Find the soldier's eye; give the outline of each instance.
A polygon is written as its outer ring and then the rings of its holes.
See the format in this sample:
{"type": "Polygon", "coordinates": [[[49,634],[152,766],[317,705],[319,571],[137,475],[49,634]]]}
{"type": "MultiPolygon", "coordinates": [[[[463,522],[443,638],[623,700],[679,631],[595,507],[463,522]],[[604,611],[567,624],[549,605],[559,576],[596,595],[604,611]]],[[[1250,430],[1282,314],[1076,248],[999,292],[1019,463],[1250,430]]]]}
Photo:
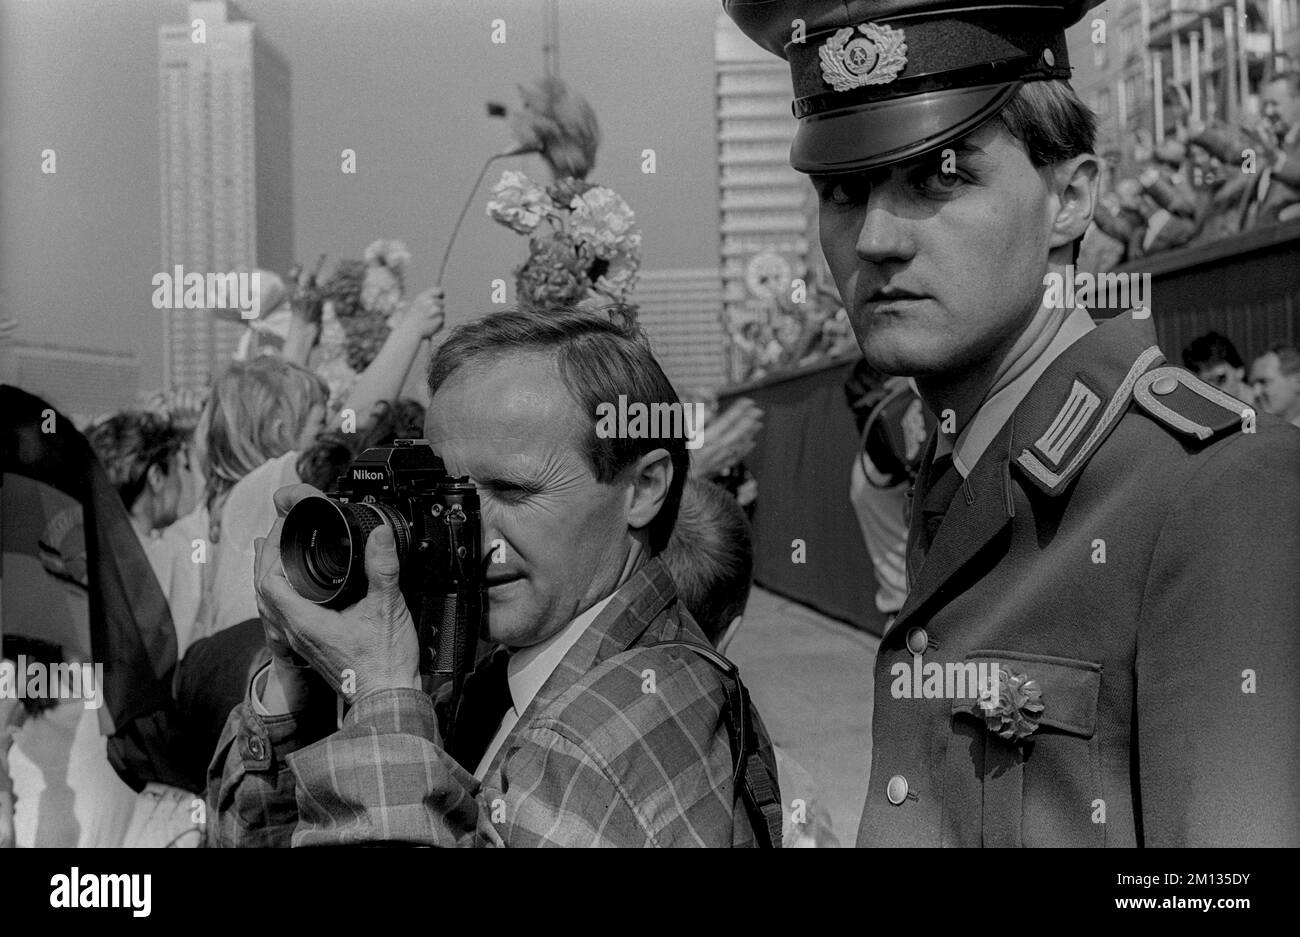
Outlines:
{"type": "Polygon", "coordinates": [[[926,194],[941,196],[956,193],[967,181],[960,173],[952,172],[946,172],[939,168],[919,171],[914,179],[914,184],[916,188],[926,194]]]}
{"type": "Polygon", "coordinates": [[[835,207],[846,207],[865,204],[869,198],[871,187],[868,181],[851,177],[842,179],[828,178],[817,182],[816,186],[820,201],[824,204],[835,207]]]}

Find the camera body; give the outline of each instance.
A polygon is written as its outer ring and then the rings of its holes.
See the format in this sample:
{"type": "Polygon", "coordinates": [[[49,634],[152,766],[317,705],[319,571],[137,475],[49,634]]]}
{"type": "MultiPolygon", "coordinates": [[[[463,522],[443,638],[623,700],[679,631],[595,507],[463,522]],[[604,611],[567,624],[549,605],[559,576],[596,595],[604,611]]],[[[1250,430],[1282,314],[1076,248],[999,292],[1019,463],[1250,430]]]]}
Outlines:
{"type": "Polygon", "coordinates": [[[286,515],[281,537],[281,554],[286,576],[299,595],[326,607],[343,610],[365,597],[368,585],[364,564],[366,538],[382,523],[392,530],[400,565],[399,586],[417,628],[420,650],[420,670],[423,674],[460,680],[473,666],[478,637],[486,632],[486,608],[480,508],[476,487],[467,477],[451,477],[427,440],[398,439],[391,446],[366,449],[341,474],[334,489],[325,496],[302,499],[286,515]]]}

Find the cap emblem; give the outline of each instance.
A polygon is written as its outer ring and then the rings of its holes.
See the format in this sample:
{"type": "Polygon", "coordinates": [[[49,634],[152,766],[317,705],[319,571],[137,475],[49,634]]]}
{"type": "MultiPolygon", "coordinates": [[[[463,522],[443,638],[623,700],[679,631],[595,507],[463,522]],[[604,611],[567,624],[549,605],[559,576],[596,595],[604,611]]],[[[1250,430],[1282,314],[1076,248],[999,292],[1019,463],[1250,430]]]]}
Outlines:
{"type": "Polygon", "coordinates": [[[823,79],[837,91],[846,91],[861,87],[892,82],[907,64],[907,49],[903,31],[882,24],[868,23],[856,27],[863,36],[854,36],[854,27],[846,27],[833,34],[819,50],[823,79]]]}

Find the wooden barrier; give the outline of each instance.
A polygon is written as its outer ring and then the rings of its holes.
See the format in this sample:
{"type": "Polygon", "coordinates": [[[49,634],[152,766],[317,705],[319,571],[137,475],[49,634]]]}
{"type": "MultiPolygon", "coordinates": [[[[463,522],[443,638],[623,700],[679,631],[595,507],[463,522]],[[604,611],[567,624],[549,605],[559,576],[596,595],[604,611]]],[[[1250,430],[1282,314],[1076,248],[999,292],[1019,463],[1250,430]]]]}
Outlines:
{"type": "MultiPolygon", "coordinates": [[[[751,397],[765,412],[764,427],[754,451],[746,461],[760,485],[754,521],[756,581],[765,588],[878,635],[884,623],[873,602],[876,586],[867,552],[848,497],[850,468],[857,446],[857,432],[843,393],[843,383],[857,358],[856,354],[725,389],[718,395],[723,403],[741,396],[751,397]],[[795,563],[797,540],[804,541],[806,563],[795,563]]],[[[1300,220],[1215,243],[1168,252],[1121,267],[1118,272],[1151,273],[1153,322],[1162,348],[1172,363],[1181,364],[1181,350],[1196,336],[1213,329],[1230,337],[1248,363],[1274,343],[1300,344],[1300,220]]]]}

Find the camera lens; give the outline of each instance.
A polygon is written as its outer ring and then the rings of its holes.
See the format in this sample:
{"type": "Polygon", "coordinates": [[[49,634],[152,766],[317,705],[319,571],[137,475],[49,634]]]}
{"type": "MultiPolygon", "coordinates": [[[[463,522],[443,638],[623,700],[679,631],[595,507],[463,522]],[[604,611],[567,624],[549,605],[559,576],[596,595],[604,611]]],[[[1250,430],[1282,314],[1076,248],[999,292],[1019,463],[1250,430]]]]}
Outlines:
{"type": "Polygon", "coordinates": [[[346,503],[322,496],[313,496],[298,502],[286,515],[281,538],[281,556],[287,579],[298,594],[313,602],[333,608],[342,608],[352,604],[365,594],[367,581],[364,566],[365,543],[372,530],[384,523],[392,528],[399,561],[404,561],[409,540],[409,527],[404,518],[390,506],[377,503],[346,503]]]}

